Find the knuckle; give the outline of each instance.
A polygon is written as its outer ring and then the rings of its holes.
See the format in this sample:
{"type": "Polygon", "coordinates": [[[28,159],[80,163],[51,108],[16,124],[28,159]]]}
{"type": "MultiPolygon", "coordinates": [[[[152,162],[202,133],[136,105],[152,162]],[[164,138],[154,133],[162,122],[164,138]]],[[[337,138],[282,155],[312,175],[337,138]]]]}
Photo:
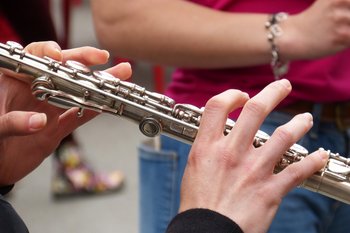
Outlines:
{"type": "Polygon", "coordinates": [[[283,143],[285,143],[292,142],[293,138],[293,133],[289,130],[286,128],[282,126],[278,127],[275,131],[274,134],[277,139],[278,140],[283,143]]]}
{"type": "Polygon", "coordinates": [[[14,126],[13,115],[15,115],[11,112],[8,113],[2,116],[3,120],[3,124],[6,126],[8,127],[6,128],[13,128],[14,126]]]}
{"type": "Polygon", "coordinates": [[[329,11],[330,16],[329,16],[332,22],[338,26],[334,27],[333,28],[334,38],[334,42],[342,44],[347,42],[348,41],[350,36],[350,32],[349,27],[350,17],[347,10],[343,10],[349,7],[349,1],[345,2],[343,1],[345,0],[335,0],[337,1],[333,1],[333,10],[329,11]]]}
{"type": "Polygon", "coordinates": [[[336,30],[335,33],[336,37],[335,42],[337,44],[343,45],[342,44],[348,43],[348,42],[350,38],[350,28],[347,26],[341,26],[334,29],[336,30]]]}
{"type": "Polygon", "coordinates": [[[263,187],[260,191],[261,192],[257,192],[257,198],[262,198],[263,200],[262,204],[263,203],[270,208],[273,207],[271,206],[277,207],[281,204],[282,200],[282,198],[280,194],[280,192],[276,192],[276,186],[270,185],[266,185],[264,189],[263,187]],[[270,195],[265,195],[268,194],[270,195]]]}
{"type": "Polygon", "coordinates": [[[250,112],[252,114],[260,115],[261,114],[265,115],[267,112],[267,105],[262,102],[257,100],[251,99],[253,100],[248,101],[245,106],[244,108],[250,112]]]}
{"type": "Polygon", "coordinates": [[[10,129],[14,128],[13,127],[13,121],[11,120],[12,118],[10,117],[10,113],[6,114],[0,117],[0,135],[7,135],[9,133],[10,129]]]}
{"type": "Polygon", "coordinates": [[[193,145],[190,152],[187,163],[188,166],[196,166],[201,159],[200,157],[203,155],[203,151],[202,147],[197,145],[198,144],[193,144],[193,145]]]}
{"type": "Polygon", "coordinates": [[[232,151],[224,148],[223,147],[220,151],[221,155],[219,159],[220,162],[225,165],[230,167],[234,167],[237,163],[237,160],[233,154],[232,151]]]}
{"type": "Polygon", "coordinates": [[[299,185],[302,180],[303,180],[303,176],[301,171],[297,166],[293,166],[292,165],[288,166],[288,173],[290,181],[293,186],[299,185]]]}
{"type": "Polygon", "coordinates": [[[225,105],[222,98],[220,96],[216,96],[212,98],[207,102],[205,109],[211,111],[216,111],[224,108],[225,106],[225,105]]]}

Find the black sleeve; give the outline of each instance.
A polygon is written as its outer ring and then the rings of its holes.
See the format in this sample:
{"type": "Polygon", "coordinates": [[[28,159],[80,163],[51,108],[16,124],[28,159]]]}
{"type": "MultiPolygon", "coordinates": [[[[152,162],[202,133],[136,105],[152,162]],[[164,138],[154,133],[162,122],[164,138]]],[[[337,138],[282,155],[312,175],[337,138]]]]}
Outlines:
{"type": "Polygon", "coordinates": [[[4,186],[0,187],[0,195],[4,195],[8,193],[13,189],[14,185],[13,183],[12,185],[4,186]]]}
{"type": "Polygon", "coordinates": [[[208,209],[190,209],[179,214],[172,220],[167,229],[166,233],[243,233],[240,227],[233,221],[227,217],[216,212],[208,209]]]}
{"type": "Polygon", "coordinates": [[[8,203],[0,194],[0,232],[3,233],[27,233],[29,232],[25,224],[11,205],[12,204],[8,203]]]}

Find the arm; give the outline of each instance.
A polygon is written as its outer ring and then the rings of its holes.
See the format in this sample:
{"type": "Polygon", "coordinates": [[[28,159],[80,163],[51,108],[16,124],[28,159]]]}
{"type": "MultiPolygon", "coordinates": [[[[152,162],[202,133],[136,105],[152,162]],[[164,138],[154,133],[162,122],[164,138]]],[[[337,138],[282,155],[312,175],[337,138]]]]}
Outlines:
{"type": "MultiPolygon", "coordinates": [[[[76,128],[95,117],[96,113],[89,111],[82,117],[77,117],[77,113],[78,109],[74,108],[67,110],[63,110],[36,99],[32,94],[29,83],[23,81],[25,77],[13,73],[7,70],[2,69],[0,75],[0,186],[5,186],[15,183],[36,168],[57,146],[61,139],[70,133],[76,128]]],[[[64,61],[70,59],[79,61],[87,65],[93,65],[104,64],[108,59],[109,54],[105,51],[89,47],[61,51],[58,45],[53,42],[43,42],[39,43],[31,43],[26,49],[28,52],[38,56],[42,56],[46,55],[56,60],[60,60],[64,61]]],[[[127,78],[131,75],[130,65],[123,63],[119,65],[108,70],[110,73],[123,79],[127,78]]]]}
{"type": "Polygon", "coordinates": [[[256,63],[266,63],[270,58],[269,45],[266,39],[266,32],[263,25],[268,15],[251,14],[247,15],[233,15],[228,13],[216,11],[185,1],[140,0],[136,1],[121,1],[96,0],[91,3],[97,35],[102,45],[119,56],[124,56],[136,59],[148,60],[160,64],[179,66],[216,67],[220,66],[243,65],[249,62],[244,57],[247,53],[256,55],[251,62],[256,63]],[[242,19],[250,23],[248,27],[241,23],[242,19]],[[244,38],[250,38],[249,42],[244,38]]]}
{"type": "MultiPolygon", "coordinates": [[[[256,148],[252,144],[257,131],[267,115],[280,101],[286,97],[291,90],[291,84],[286,80],[281,80],[271,84],[254,97],[249,100],[246,94],[236,90],[230,90],[214,97],[207,102],[196,139],[192,146],[182,182],[181,193],[180,212],[186,213],[186,211],[197,209],[209,209],[227,217],[239,225],[243,232],[256,233],[266,232],[273,218],[284,195],[307,178],[323,167],[328,159],[327,152],[317,151],[307,156],[303,160],[293,163],[277,174],[273,173],[274,166],[281,159],[281,155],[305,134],[312,126],[312,115],[307,113],[298,115],[289,122],[277,129],[263,146],[256,148]],[[242,112],[230,133],[226,137],[223,133],[228,113],[244,105],[242,112]]],[[[186,231],[186,224],[175,220],[169,227],[169,232],[175,232],[171,229],[184,229],[176,232],[201,232],[200,226],[191,229],[194,231],[186,231]]],[[[232,232],[235,224],[231,222],[231,230],[225,231],[218,230],[209,232],[232,232]]],[[[207,224],[212,226],[218,223],[214,221],[207,224]]],[[[216,219],[212,215],[211,220],[216,219]]],[[[219,224],[216,229],[223,225],[219,224]]]]}
{"type": "MultiPolygon", "coordinates": [[[[264,24],[268,18],[268,14],[243,14],[223,12],[207,8],[185,1],[144,0],[128,1],[117,0],[113,1],[103,0],[92,0],[92,8],[97,35],[102,45],[119,56],[124,56],[129,58],[145,60],[160,64],[181,67],[214,68],[248,66],[269,63],[271,59],[270,46],[267,40],[267,34],[264,24]]],[[[288,20],[281,24],[284,34],[276,40],[281,53],[284,60],[309,59],[334,53],[348,47],[350,42],[349,23],[346,12],[350,4],[347,0],[332,1],[326,0],[317,0],[311,7],[299,14],[290,16],[288,20]]]]}

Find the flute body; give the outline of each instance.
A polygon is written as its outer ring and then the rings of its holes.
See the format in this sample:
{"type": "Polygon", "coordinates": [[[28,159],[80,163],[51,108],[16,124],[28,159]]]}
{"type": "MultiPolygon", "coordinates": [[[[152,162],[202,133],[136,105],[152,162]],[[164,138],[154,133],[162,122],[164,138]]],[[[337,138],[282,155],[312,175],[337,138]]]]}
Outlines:
{"type": "MultiPolygon", "coordinates": [[[[162,133],[190,144],[195,140],[203,110],[188,104],[179,104],[167,96],[148,91],[144,88],[135,84],[121,80],[103,71],[93,71],[79,62],[73,61],[68,61],[64,64],[47,57],[42,58],[26,53],[20,45],[14,42],[9,42],[5,44],[0,43],[0,67],[32,76],[32,89],[33,95],[40,100],[46,100],[50,103],[59,107],[68,109],[74,107],[79,107],[79,115],[83,114],[84,108],[103,113],[103,112],[123,117],[133,121],[138,124],[141,132],[148,137],[153,137],[162,133]]],[[[345,203],[350,204],[350,159],[343,157],[336,153],[328,151],[329,159],[325,167],[306,180],[299,186],[317,192],[345,203]]],[[[295,144],[286,151],[275,167],[276,174],[292,163],[300,161],[309,154],[307,150],[299,144],[295,144]]],[[[255,147],[260,147],[271,137],[262,131],[258,131],[253,142],[255,147]]],[[[234,121],[228,119],[223,133],[228,134],[234,125],[234,121]]]]}

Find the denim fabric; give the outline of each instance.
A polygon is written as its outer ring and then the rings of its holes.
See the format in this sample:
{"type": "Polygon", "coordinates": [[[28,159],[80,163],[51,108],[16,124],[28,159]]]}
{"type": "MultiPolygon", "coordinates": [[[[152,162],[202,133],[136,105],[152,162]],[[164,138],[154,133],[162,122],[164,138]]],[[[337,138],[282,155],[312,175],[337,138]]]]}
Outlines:
{"type": "Polygon", "coordinates": [[[179,206],[180,188],[181,181],[187,161],[187,159],[190,149],[189,145],[170,138],[165,136],[161,136],[161,150],[156,150],[151,146],[144,144],[140,145],[139,150],[139,172],[140,192],[139,196],[140,206],[140,228],[139,232],[144,233],[164,233],[172,218],[177,214],[179,206]]]}
{"type": "MultiPolygon", "coordinates": [[[[164,233],[168,223],[177,212],[179,204],[179,192],[181,180],[190,148],[190,146],[175,140],[162,136],[162,147],[161,151],[156,151],[148,147],[141,146],[139,151],[140,163],[140,233],[164,233]]],[[[302,188],[296,188],[287,195],[283,200],[281,205],[268,233],[350,233],[350,206],[302,188]]],[[[349,136],[349,132],[340,132],[337,128],[335,124],[320,122],[318,118],[319,108],[314,111],[314,125],[312,129],[298,144],[302,145],[311,152],[321,147],[339,153],[343,156],[348,155],[349,136]]],[[[279,112],[273,112],[266,120],[261,128],[261,130],[271,135],[275,128],[287,122],[291,119],[290,115],[279,112]]]]}

